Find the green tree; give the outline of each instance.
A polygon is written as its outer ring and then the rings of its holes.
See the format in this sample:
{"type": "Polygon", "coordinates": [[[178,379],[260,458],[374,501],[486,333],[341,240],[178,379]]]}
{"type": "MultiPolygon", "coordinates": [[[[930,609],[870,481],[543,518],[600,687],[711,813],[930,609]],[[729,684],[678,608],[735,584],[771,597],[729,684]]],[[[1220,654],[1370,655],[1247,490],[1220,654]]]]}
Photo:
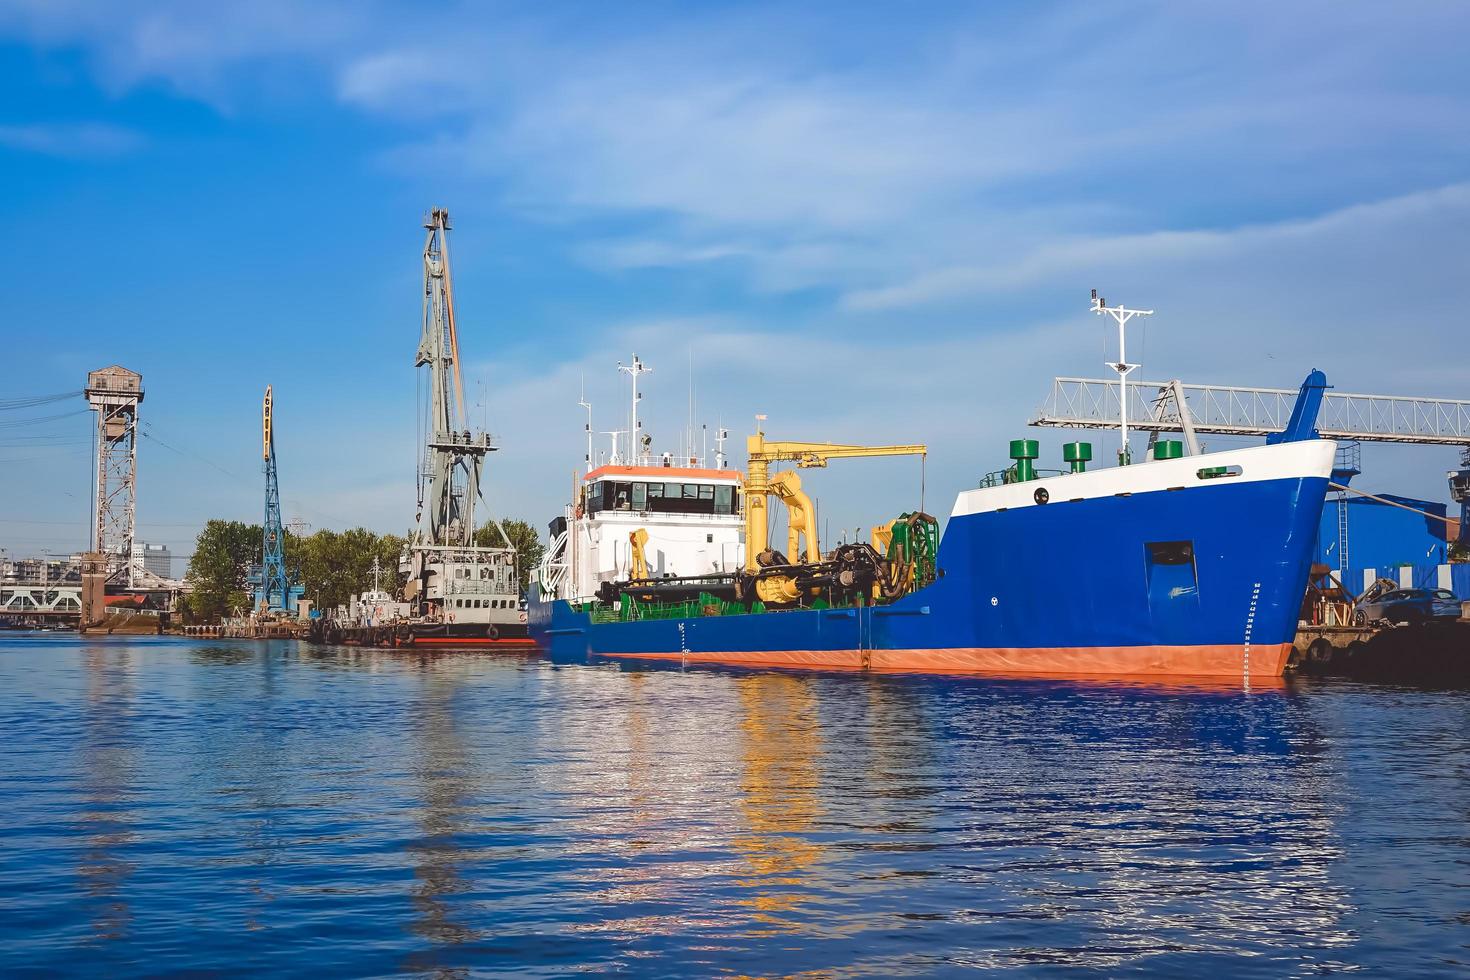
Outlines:
{"type": "Polygon", "coordinates": [[[260,525],[249,525],[236,521],[210,520],[198,535],[186,576],[192,590],[187,600],[186,618],[212,622],[239,609],[248,610],[253,600],[246,586],[246,579],[251,565],[258,563],[262,532],[260,525]]]}
{"type": "Polygon", "coordinates": [[[379,570],[379,588],[396,595],[402,587],[403,577],[399,572],[399,559],[403,551],[404,539],[396,535],[379,535],[360,527],[342,532],[321,530],[299,541],[300,581],[317,608],[327,609],[346,604],[351,595],[371,589],[374,585],[373,562],[377,557],[379,570]]]}
{"type": "MultiPolygon", "coordinates": [[[[517,551],[516,568],[520,590],[525,591],[529,585],[531,571],[539,565],[545,549],[534,526],[525,521],[517,519],[507,519],[499,522],[510,544],[517,551]]],[[[503,547],[506,543],[492,522],[488,521],[475,532],[474,544],[483,547],[503,547]]]]}

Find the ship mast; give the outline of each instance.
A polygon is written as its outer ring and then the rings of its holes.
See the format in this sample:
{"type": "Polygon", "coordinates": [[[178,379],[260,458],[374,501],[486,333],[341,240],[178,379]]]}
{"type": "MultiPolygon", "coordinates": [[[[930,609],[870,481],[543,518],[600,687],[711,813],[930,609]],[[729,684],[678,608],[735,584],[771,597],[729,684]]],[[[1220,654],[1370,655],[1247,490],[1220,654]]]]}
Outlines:
{"type": "Polygon", "coordinates": [[[639,402],[641,397],[638,391],[638,379],[642,374],[649,373],[653,370],[646,366],[635,353],[632,357],[632,364],[628,366],[618,363],[618,372],[629,374],[631,382],[631,398],[630,427],[628,431],[628,461],[630,465],[638,465],[642,447],[638,444],[641,433],[641,423],[638,416],[639,402]]]}
{"type": "Polygon", "coordinates": [[[585,428],[586,442],[586,455],[584,459],[584,475],[594,469],[593,455],[592,404],[587,401],[585,393],[585,375],[582,384],[582,389],[578,405],[585,409],[587,417],[585,428]]]}
{"type": "Polygon", "coordinates": [[[1127,465],[1132,461],[1128,441],[1129,434],[1128,425],[1127,375],[1141,365],[1128,362],[1126,356],[1126,325],[1134,316],[1148,316],[1153,314],[1154,310],[1129,309],[1120,304],[1116,307],[1108,307],[1105,301],[1094,288],[1091,292],[1091,310],[1098,315],[1106,314],[1115,319],[1118,327],[1118,340],[1119,348],[1118,361],[1107,365],[1118,373],[1119,380],[1120,418],[1121,440],[1119,455],[1119,465],[1127,465]]]}
{"type": "Polygon", "coordinates": [[[430,546],[470,546],[474,535],[474,503],[480,492],[480,475],[485,455],[494,449],[483,431],[471,432],[466,424],[454,305],[448,234],[451,227],[447,209],[435,208],[425,222],[423,325],[415,366],[429,368],[430,385],[424,466],[419,475],[419,505],[414,544],[430,546]]]}

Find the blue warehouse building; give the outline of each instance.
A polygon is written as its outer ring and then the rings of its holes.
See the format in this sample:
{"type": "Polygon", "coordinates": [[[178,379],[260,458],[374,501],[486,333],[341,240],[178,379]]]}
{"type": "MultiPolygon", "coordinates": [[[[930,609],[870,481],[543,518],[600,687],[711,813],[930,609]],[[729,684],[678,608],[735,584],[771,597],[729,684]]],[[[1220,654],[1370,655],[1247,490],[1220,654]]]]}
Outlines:
{"type": "Polygon", "coordinates": [[[1463,598],[1470,598],[1470,564],[1449,565],[1449,548],[1455,537],[1452,525],[1402,508],[1407,507],[1443,518],[1448,516],[1447,504],[1387,494],[1378,495],[1391,503],[1358,497],[1341,500],[1329,498],[1322,512],[1315,551],[1315,562],[1341,571],[1343,584],[1358,593],[1379,576],[1397,580],[1403,585],[1431,588],[1450,588],[1463,598]],[[1341,558],[1346,555],[1346,569],[1341,558]]]}

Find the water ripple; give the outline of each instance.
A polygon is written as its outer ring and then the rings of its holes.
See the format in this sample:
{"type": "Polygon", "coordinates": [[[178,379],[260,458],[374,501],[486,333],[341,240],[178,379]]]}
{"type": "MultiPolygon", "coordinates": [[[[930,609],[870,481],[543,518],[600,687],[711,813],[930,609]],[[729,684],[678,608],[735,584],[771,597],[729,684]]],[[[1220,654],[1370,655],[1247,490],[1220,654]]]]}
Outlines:
{"type": "Polygon", "coordinates": [[[1470,695],[1308,680],[1250,692],[1208,687],[558,666],[522,657],[381,652],[147,638],[87,640],[50,635],[0,640],[0,715],[8,762],[0,771],[0,973],[353,975],[620,972],[648,975],[930,976],[974,968],[1286,976],[1361,969],[1382,973],[1463,975],[1470,951],[1470,695]]]}

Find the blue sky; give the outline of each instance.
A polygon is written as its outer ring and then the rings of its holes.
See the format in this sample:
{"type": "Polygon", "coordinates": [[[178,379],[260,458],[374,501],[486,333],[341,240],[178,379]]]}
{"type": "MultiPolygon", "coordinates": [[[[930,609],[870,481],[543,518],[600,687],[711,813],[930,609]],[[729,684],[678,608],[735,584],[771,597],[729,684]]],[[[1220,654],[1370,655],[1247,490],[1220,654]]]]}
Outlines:
{"type": "MultiPolygon", "coordinates": [[[[199,522],[214,516],[257,520],[261,506],[257,429],[262,388],[276,385],[284,510],[317,526],[404,530],[413,518],[414,401],[422,214],[433,204],[450,208],[469,396],[504,446],[491,475],[495,509],[542,523],[556,511],[583,452],[578,387],[584,375],[599,428],[612,428],[625,398],[613,365],[635,350],[649,362],[649,429],[666,449],[685,427],[691,350],[700,419],[745,433],[759,411],[779,437],[930,443],[930,509],[996,467],[1057,374],[1100,374],[1104,326],[1086,312],[1087,289],[1159,311],[1140,336],[1145,376],[1292,387],[1314,366],[1345,390],[1470,398],[1463,291],[1470,248],[1470,9],[1462,3],[1082,3],[859,5],[301,3],[276,0],[243,5],[0,0],[0,327],[5,339],[0,399],[78,389],[87,370],[117,361],[143,373],[148,391],[140,466],[139,536],[186,552],[199,522]]],[[[0,437],[0,545],[18,553],[86,544],[89,416],[77,415],[0,437]]],[[[868,525],[914,503],[915,464],[874,460],[819,473],[809,481],[833,526],[868,525]]],[[[1386,447],[1366,453],[1365,487],[1444,499],[1449,450],[1386,447]]]]}

